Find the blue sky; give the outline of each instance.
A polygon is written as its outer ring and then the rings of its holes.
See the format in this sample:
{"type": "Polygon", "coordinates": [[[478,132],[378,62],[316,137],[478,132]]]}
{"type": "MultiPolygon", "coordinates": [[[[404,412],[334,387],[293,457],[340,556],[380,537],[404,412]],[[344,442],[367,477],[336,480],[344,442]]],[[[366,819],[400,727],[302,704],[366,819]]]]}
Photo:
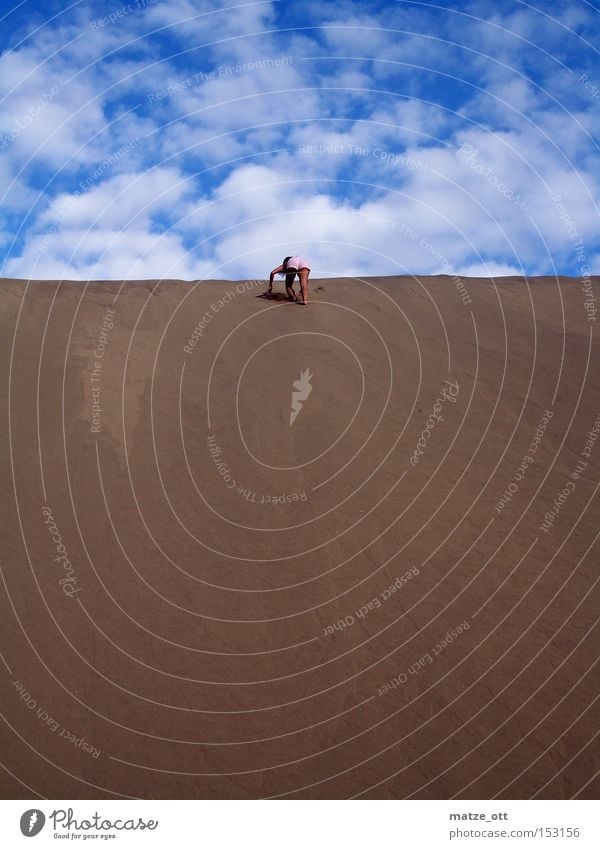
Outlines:
{"type": "Polygon", "coordinates": [[[56,0],[10,0],[2,6],[0,74],[0,238],[3,276],[56,279],[261,278],[288,253],[308,256],[315,276],[458,273],[472,275],[600,273],[599,183],[600,65],[598,58],[600,10],[588,0],[521,2],[339,2],[155,0],[63,2],[56,0]]]}

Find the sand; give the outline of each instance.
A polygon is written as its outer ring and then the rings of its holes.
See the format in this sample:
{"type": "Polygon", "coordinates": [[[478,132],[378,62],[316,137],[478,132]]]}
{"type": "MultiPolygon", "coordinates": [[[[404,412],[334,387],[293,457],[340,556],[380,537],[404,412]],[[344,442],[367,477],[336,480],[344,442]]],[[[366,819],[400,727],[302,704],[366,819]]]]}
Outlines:
{"type": "Polygon", "coordinates": [[[10,494],[2,506],[2,789],[4,798],[94,798],[594,798],[598,793],[597,711],[598,513],[600,402],[596,316],[600,279],[542,278],[457,279],[443,276],[312,280],[307,308],[282,299],[261,297],[265,281],[0,282],[4,401],[2,463],[10,494]]]}

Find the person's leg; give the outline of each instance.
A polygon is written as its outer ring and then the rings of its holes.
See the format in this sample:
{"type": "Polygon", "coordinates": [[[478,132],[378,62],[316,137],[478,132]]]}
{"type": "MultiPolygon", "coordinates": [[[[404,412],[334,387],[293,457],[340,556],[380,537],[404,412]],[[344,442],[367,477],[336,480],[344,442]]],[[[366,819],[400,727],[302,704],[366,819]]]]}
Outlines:
{"type": "Polygon", "coordinates": [[[310,271],[308,268],[303,268],[298,272],[300,280],[301,297],[303,305],[308,303],[308,279],[310,271]]]}
{"type": "Polygon", "coordinates": [[[286,289],[289,299],[296,301],[297,299],[295,291],[293,287],[296,272],[294,271],[286,274],[286,289]]]}

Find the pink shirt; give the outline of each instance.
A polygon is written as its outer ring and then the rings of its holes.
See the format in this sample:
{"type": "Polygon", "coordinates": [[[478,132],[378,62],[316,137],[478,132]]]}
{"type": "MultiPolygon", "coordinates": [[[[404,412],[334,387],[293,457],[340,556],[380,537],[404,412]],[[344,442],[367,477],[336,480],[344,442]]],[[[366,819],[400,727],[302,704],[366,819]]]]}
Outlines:
{"type": "Polygon", "coordinates": [[[299,256],[291,256],[285,268],[290,270],[294,269],[299,270],[305,268],[310,269],[308,262],[308,260],[299,256]]]}

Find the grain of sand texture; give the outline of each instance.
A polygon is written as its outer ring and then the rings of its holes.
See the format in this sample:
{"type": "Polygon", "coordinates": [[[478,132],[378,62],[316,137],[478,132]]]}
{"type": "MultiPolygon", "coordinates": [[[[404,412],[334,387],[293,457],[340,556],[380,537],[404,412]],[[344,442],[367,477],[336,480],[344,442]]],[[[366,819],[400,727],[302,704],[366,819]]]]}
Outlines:
{"type": "Polygon", "coordinates": [[[5,798],[463,798],[595,798],[598,794],[597,708],[600,403],[596,316],[600,279],[542,278],[456,279],[442,276],[312,280],[309,307],[260,296],[265,281],[2,282],[3,466],[9,492],[2,509],[2,790],[5,798]]]}

